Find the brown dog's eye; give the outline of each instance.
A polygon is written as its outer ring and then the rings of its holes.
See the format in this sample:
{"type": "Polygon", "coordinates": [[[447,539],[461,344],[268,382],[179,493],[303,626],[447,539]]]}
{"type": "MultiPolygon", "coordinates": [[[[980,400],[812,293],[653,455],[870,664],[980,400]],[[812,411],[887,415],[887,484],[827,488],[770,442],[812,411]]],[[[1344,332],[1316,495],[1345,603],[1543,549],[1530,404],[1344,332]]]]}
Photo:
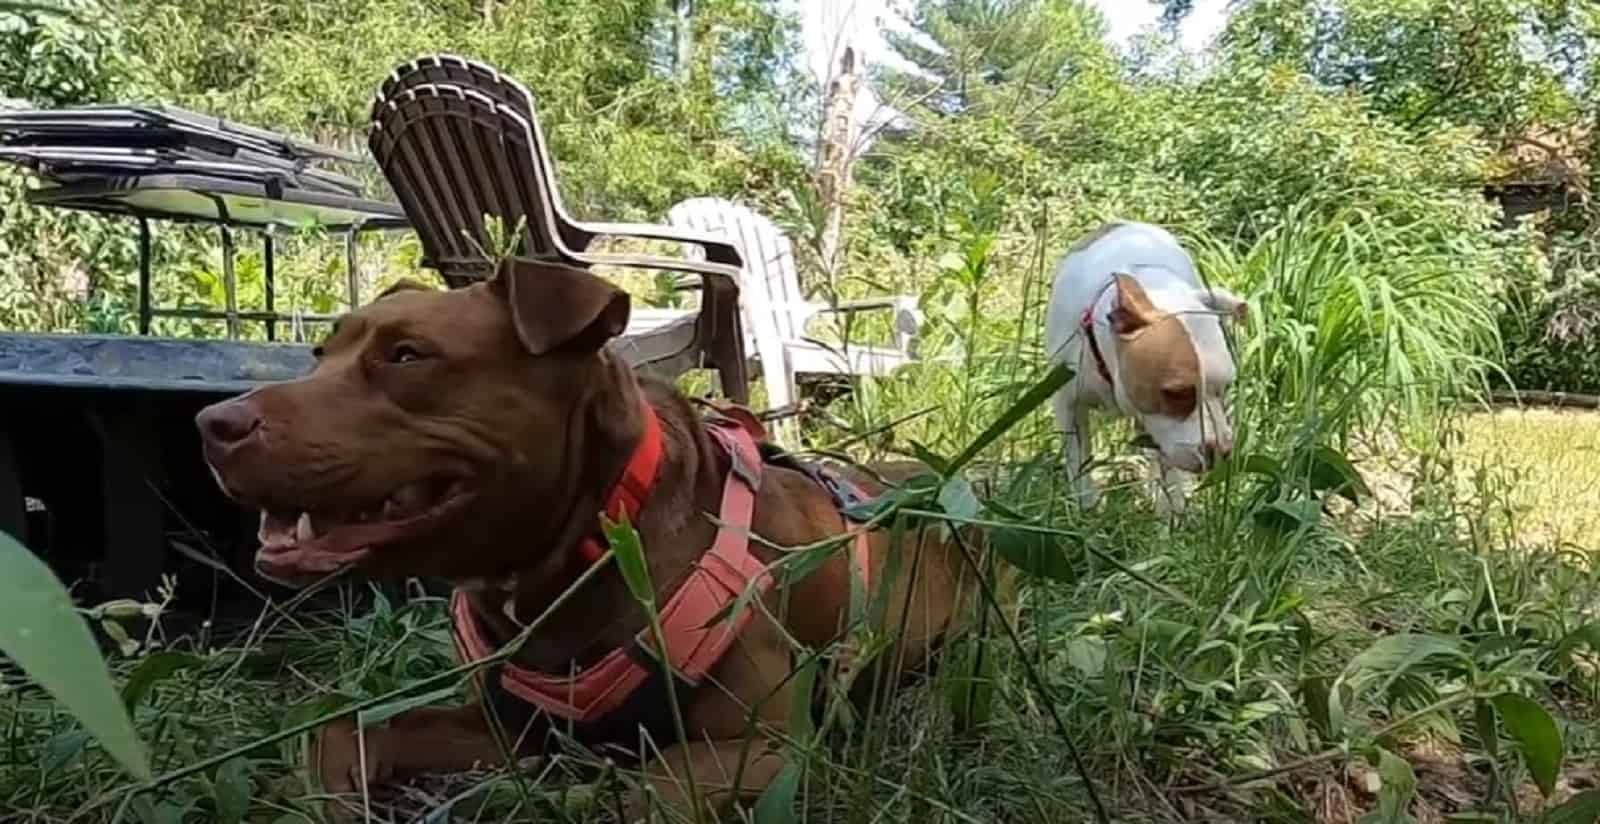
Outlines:
{"type": "Polygon", "coordinates": [[[312,352],[313,357],[319,359],[323,357],[325,351],[323,346],[320,345],[313,347],[312,352]]]}
{"type": "Polygon", "coordinates": [[[390,359],[391,363],[403,364],[413,362],[423,358],[421,351],[413,344],[406,342],[402,342],[395,345],[390,352],[390,359]]]}

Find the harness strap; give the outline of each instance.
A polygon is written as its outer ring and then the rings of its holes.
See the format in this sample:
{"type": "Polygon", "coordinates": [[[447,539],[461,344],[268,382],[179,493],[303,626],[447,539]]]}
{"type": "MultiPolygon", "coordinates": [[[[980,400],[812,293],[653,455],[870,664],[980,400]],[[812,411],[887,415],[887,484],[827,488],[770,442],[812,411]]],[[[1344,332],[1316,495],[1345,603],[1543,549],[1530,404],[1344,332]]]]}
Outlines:
{"type": "MultiPolygon", "coordinates": [[[[762,474],[762,459],[751,432],[730,417],[708,416],[707,432],[730,458],[731,466],[724,484],[717,533],[710,548],[659,612],[666,658],[676,676],[696,687],[728,650],[756,612],[748,607],[730,616],[719,615],[754,582],[757,598],[768,593],[775,581],[749,549],[754,505],[762,474]]],[[[508,662],[501,667],[500,680],[506,691],[553,716],[579,723],[595,722],[620,708],[650,677],[657,665],[654,634],[647,627],[629,644],[612,651],[592,665],[564,676],[550,675],[508,662]]],[[[465,593],[458,589],[452,596],[453,635],[462,660],[471,661],[487,657],[495,651],[485,635],[465,593]]],[[[870,538],[864,530],[855,537],[852,555],[864,582],[870,584],[870,538]]]]}

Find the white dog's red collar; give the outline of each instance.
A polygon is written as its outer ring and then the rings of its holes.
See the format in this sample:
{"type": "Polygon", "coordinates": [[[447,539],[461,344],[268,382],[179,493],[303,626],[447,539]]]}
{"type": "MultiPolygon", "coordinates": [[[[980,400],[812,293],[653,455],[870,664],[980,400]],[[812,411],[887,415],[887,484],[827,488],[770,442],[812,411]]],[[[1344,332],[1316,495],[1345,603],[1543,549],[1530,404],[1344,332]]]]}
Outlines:
{"type": "Polygon", "coordinates": [[[1094,333],[1093,311],[1094,306],[1092,302],[1090,307],[1083,312],[1080,326],[1082,333],[1085,337],[1098,373],[1109,386],[1115,385],[1112,376],[1094,333]]]}

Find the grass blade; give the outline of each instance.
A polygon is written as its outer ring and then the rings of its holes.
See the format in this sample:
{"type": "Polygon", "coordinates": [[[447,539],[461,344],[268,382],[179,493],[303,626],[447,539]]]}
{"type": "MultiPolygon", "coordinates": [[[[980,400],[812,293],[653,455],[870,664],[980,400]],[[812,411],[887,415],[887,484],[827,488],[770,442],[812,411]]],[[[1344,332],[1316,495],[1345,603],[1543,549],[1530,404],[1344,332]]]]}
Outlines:
{"type": "Polygon", "coordinates": [[[0,649],[69,711],[123,767],[140,780],[149,780],[152,774],[145,747],[135,731],[85,620],[76,610],[66,589],[39,558],[7,534],[0,533],[0,649]]]}

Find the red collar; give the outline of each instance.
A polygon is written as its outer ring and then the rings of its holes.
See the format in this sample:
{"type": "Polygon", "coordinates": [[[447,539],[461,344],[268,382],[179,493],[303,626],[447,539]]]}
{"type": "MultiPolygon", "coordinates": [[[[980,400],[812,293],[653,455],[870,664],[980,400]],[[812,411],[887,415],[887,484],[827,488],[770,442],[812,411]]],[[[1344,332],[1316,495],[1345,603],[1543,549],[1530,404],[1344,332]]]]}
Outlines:
{"type": "Polygon", "coordinates": [[[1098,301],[1098,297],[1083,314],[1080,325],[1081,332],[1085,338],[1096,367],[1098,373],[1108,386],[1114,386],[1114,382],[1106,360],[1103,355],[1094,332],[1093,313],[1094,306],[1098,301]]]}
{"type": "MultiPolygon", "coordinates": [[[[612,522],[620,522],[625,514],[628,522],[637,526],[639,513],[650,494],[663,453],[663,440],[659,417],[651,403],[642,400],[641,407],[643,430],[640,439],[622,473],[606,497],[603,512],[612,522]]],[[[598,562],[605,554],[606,548],[601,538],[591,535],[580,540],[577,549],[580,558],[586,566],[598,562]]]]}

